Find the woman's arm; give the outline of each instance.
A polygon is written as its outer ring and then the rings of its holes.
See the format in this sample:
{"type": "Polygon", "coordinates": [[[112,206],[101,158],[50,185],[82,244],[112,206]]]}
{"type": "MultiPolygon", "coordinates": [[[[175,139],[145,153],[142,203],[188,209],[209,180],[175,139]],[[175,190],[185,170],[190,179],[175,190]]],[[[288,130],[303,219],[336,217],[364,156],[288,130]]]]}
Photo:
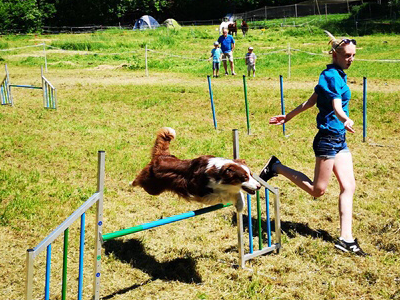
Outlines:
{"type": "Polygon", "coordinates": [[[340,99],[333,99],[332,102],[332,104],[335,114],[338,118],[344,125],[346,130],[352,133],[356,132],[355,131],[352,127],[353,127],[354,123],[345,113],[342,107],[342,100],[340,99]]]}
{"type": "Polygon", "coordinates": [[[316,104],[318,95],[314,92],[310,98],[308,100],[301,104],[289,113],[286,115],[281,115],[275,116],[270,118],[269,123],[272,124],[281,125],[285,123],[286,123],[297,115],[306,110],[312,107],[316,104]]]}

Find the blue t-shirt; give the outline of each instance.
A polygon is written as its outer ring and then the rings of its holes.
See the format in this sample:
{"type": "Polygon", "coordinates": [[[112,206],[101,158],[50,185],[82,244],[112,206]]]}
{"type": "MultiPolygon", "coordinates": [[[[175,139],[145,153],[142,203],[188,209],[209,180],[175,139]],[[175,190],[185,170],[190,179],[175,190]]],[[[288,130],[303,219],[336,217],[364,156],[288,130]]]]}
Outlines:
{"type": "Polygon", "coordinates": [[[227,53],[231,51],[232,51],[231,43],[235,44],[235,41],[232,35],[227,35],[226,39],[223,35],[219,37],[218,41],[221,45],[221,49],[223,53],[227,53]]]}
{"type": "Polygon", "coordinates": [[[349,102],[351,97],[351,93],[347,83],[347,76],[341,68],[331,63],[320,75],[318,84],[314,89],[317,95],[317,105],[319,112],[316,119],[317,121],[317,128],[332,134],[344,134],[346,131],[344,125],[337,117],[333,108],[333,99],[341,99],[343,109],[346,115],[349,116],[349,102]]]}
{"type": "Polygon", "coordinates": [[[213,62],[219,63],[220,62],[220,58],[222,53],[222,50],[219,48],[215,48],[211,50],[211,52],[213,56],[213,62]]]}

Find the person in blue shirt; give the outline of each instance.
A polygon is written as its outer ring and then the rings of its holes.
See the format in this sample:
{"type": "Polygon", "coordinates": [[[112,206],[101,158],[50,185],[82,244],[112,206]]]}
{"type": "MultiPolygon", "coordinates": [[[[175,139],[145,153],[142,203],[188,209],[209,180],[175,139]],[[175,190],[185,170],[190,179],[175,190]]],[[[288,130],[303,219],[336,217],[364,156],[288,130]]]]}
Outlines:
{"type": "Polygon", "coordinates": [[[236,75],[234,71],[233,50],[234,52],[235,46],[235,42],[234,38],[230,35],[228,35],[228,29],[223,29],[223,33],[224,34],[219,37],[218,41],[221,45],[221,49],[223,53],[223,63],[225,71],[225,75],[228,75],[227,64],[227,60],[229,60],[232,75],[236,75]]]}
{"type": "Polygon", "coordinates": [[[213,77],[217,78],[219,73],[220,63],[222,54],[222,50],[219,48],[219,44],[218,41],[215,41],[214,44],[214,49],[211,50],[211,55],[209,59],[211,60],[212,57],[213,61],[213,77]]]}
{"type": "Polygon", "coordinates": [[[266,181],[279,174],[287,178],[315,198],[322,196],[326,191],[330,177],[334,173],[340,186],[339,203],[340,227],[340,236],[335,242],[335,247],[340,250],[363,256],[367,255],[360,247],[357,240],[352,237],[352,219],[353,197],[355,190],[355,181],[352,157],[346,142],[346,132],[354,133],[353,121],[349,116],[349,104],[351,93],[347,83],[347,77],[344,71],[350,67],[354,60],[356,52],[356,40],[346,38],[336,39],[333,35],[326,31],[330,38],[332,61],[322,73],[311,97],[286,115],[278,115],[270,118],[269,123],[279,125],[286,123],[299,114],[316,105],[319,111],[316,119],[318,131],[314,139],[313,148],[316,157],[314,173],[314,179],[312,180],[302,173],[284,165],[273,155],[261,172],[260,177],[266,181]]]}

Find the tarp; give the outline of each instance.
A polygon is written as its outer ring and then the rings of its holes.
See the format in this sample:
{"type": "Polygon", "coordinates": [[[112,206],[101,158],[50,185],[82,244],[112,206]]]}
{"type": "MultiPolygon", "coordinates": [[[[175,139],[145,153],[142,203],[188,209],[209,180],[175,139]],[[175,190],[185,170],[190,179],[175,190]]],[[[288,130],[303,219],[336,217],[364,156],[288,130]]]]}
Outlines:
{"type": "Polygon", "coordinates": [[[137,20],[133,28],[134,30],[137,29],[143,30],[144,29],[154,29],[160,26],[160,25],[153,17],[148,15],[145,15],[143,16],[137,20]]]}
{"type": "Polygon", "coordinates": [[[168,28],[180,29],[181,27],[181,26],[176,20],[169,18],[171,19],[167,19],[163,22],[164,23],[162,24],[168,28]]]}

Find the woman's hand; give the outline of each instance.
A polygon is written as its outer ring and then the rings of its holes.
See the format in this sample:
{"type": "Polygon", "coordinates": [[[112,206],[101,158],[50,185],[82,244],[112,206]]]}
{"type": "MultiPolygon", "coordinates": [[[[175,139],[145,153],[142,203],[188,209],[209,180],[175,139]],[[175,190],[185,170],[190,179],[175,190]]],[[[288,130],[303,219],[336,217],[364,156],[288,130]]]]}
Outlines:
{"type": "Polygon", "coordinates": [[[352,120],[348,118],[344,123],[343,123],[346,130],[352,133],[356,132],[355,131],[353,128],[354,123],[353,120],[352,120]]]}
{"type": "Polygon", "coordinates": [[[284,124],[286,121],[286,115],[276,115],[278,116],[274,116],[270,118],[269,123],[269,124],[280,125],[284,124]]]}

